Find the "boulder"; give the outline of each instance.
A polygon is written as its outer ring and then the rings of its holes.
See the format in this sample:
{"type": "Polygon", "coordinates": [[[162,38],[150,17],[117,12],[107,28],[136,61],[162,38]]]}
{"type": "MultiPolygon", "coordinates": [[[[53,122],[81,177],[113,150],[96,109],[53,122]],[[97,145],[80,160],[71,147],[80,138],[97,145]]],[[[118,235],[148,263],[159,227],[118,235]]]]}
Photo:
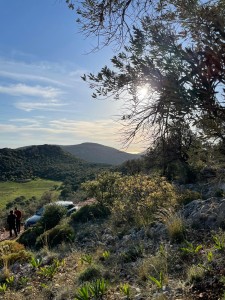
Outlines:
{"type": "Polygon", "coordinates": [[[213,197],[210,198],[206,200],[199,199],[195,200],[185,205],[181,213],[182,213],[183,216],[188,225],[190,225],[196,228],[203,229],[215,229],[220,227],[223,228],[225,227],[225,199],[224,199],[213,197]]]}

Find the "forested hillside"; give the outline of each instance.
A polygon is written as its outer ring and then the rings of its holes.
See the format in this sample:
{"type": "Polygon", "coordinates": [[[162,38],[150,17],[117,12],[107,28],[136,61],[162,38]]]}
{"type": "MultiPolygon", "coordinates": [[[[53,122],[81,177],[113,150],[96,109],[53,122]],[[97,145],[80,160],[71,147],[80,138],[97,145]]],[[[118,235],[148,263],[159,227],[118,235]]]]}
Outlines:
{"type": "Polygon", "coordinates": [[[48,179],[64,181],[65,179],[72,178],[78,182],[81,182],[88,178],[93,178],[94,174],[101,169],[106,167],[106,166],[88,163],[77,158],[70,154],[63,151],[60,147],[51,145],[43,145],[39,146],[32,146],[15,150],[6,148],[0,150],[0,158],[1,162],[0,167],[0,180],[3,181],[12,180],[10,181],[30,179],[37,177],[48,179]]]}

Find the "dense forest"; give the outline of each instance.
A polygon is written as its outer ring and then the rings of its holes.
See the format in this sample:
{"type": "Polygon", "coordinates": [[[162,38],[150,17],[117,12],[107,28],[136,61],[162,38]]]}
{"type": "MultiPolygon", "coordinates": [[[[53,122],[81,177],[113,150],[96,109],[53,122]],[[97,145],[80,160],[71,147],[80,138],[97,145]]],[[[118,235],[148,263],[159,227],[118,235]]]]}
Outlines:
{"type": "Polygon", "coordinates": [[[43,145],[39,146],[31,146],[14,150],[6,148],[0,150],[0,158],[1,162],[0,169],[0,181],[15,181],[33,179],[37,177],[47,179],[57,180],[65,182],[71,182],[75,190],[80,183],[88,179],[93,179],[96,173],[98,173],[101,169],[108,168],[109,166],[101,164],[88,163],[62,150],[59,146],[47,145],[43,145]]]}

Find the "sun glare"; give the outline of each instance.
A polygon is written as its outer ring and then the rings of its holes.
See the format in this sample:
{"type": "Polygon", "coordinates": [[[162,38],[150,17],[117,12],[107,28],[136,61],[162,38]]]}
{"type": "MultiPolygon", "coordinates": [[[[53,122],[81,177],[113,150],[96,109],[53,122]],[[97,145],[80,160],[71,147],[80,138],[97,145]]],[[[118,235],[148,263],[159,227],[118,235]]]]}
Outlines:
{"type": "Polygon", "coordinates": [[[143,98],[147,95],[148,91],[148,87],[146,86],[141,86],[138,90],[138,96],[141,98],[143,98]]]}

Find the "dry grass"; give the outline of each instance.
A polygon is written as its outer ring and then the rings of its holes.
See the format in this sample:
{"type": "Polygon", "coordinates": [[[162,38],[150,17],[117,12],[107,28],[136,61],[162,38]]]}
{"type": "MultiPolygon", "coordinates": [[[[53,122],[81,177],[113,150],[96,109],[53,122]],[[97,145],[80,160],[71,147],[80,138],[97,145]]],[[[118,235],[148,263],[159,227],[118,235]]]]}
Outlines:
{"type": "Polygon", "coordinates": [[[161,208],[158,212],[157,216],[159,220],[163,222],[165,225],[166,226],[169,237],[172,241],[178,241],[182,240],[184,236],[185,226],[184,221],[180,213],[176,212],[174,208],[161,208]]]}

